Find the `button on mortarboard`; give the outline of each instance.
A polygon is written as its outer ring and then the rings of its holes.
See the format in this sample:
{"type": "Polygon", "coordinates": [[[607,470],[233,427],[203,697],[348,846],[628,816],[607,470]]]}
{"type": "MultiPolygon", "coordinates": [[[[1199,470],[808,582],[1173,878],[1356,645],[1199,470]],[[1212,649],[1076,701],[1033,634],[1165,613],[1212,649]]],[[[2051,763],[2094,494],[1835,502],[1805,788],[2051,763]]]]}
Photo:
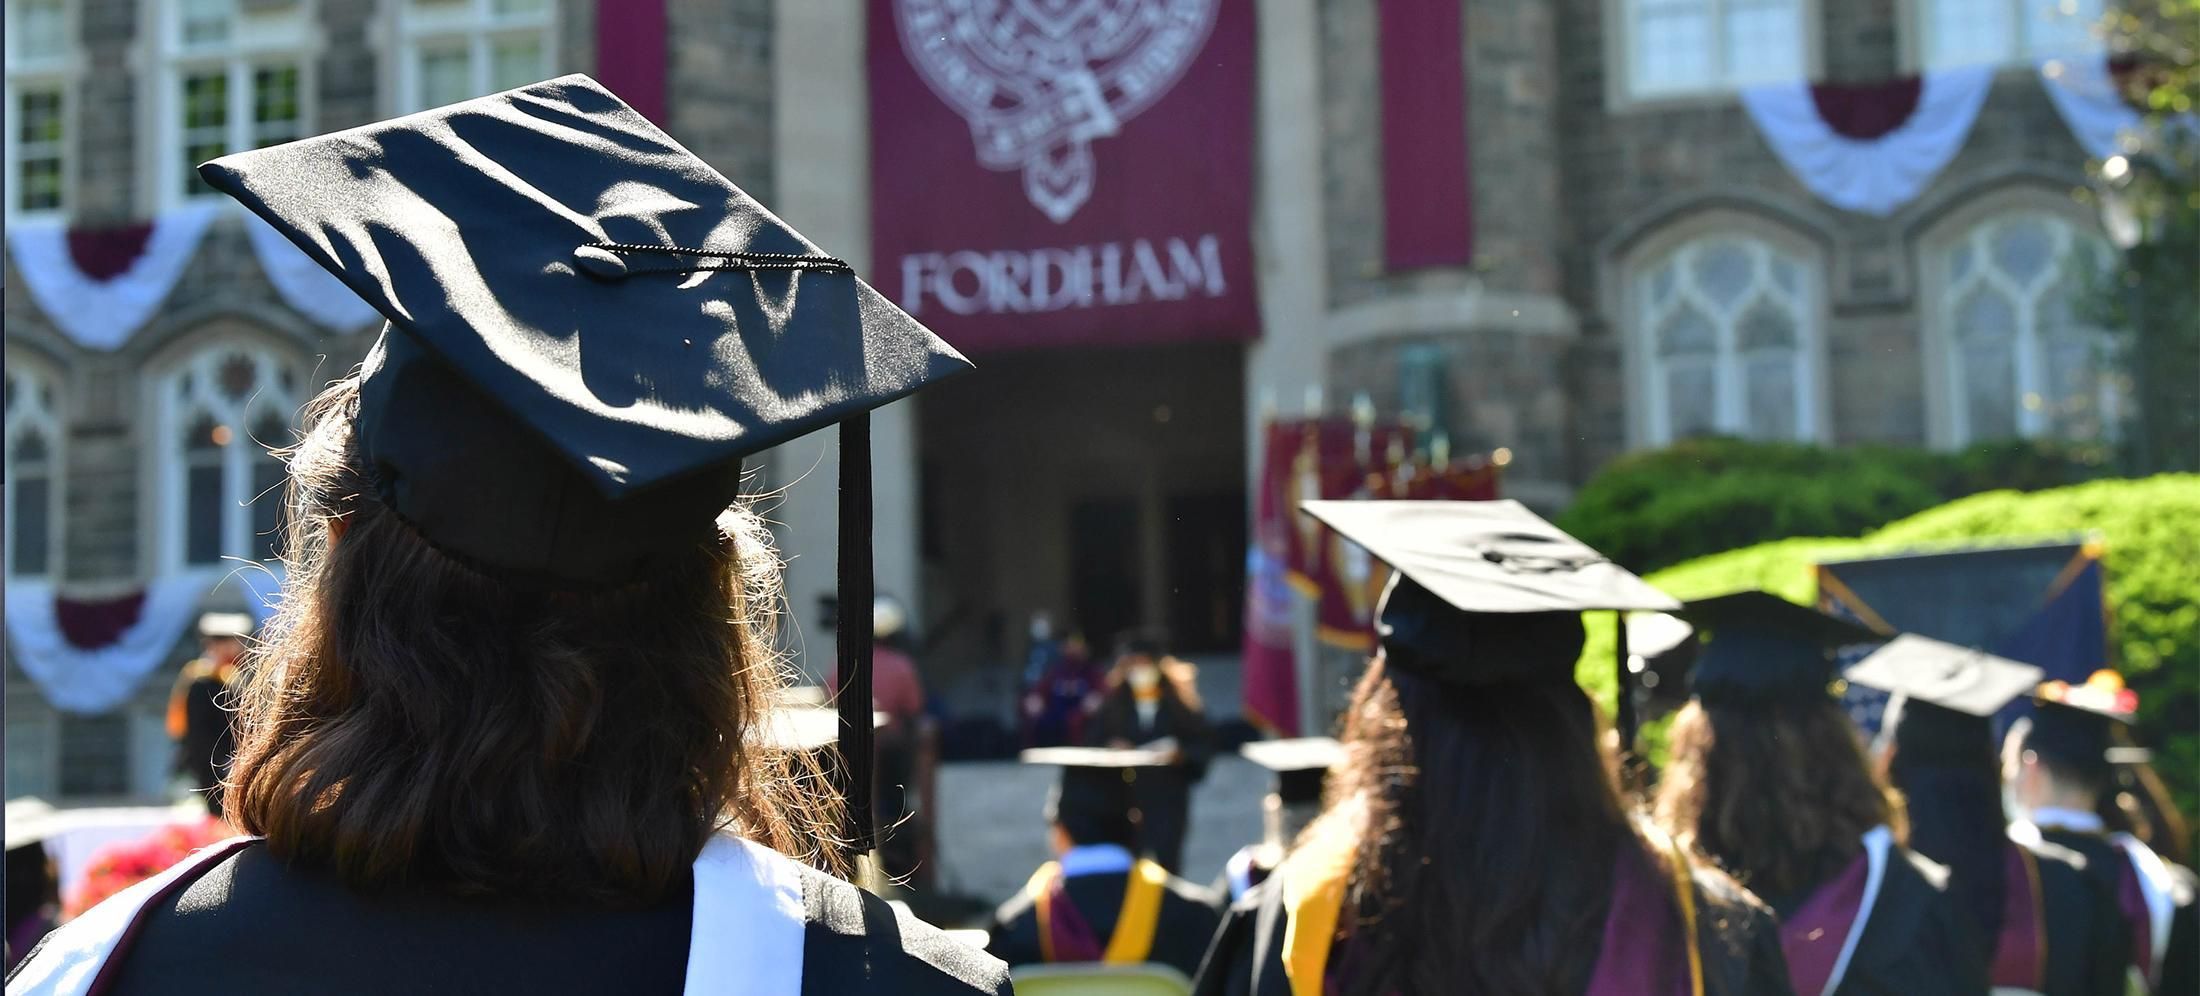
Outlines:
{"type": "Polygon", "coordinates": [[[1694,694],[1708,701],[1755,701],[1825,695],[1837,672],[1834,650],[1844,646],[1885,639],[1868,627],[1792,602],[1765,591],[1751,590],[1691,601],[1676,614],[1709,635],[1691,679],[1694,694]]]}
{"type": "Polygon", "coordinates": [[[1308,501],[1300,508],[1396,570],[1379,609],[1377,627],[1387,661],[1459,685],[1520,680],[1570,680],[1584,640],[1578,613],[1590,610],[1672,610],[1680,604],[1513,500],[1492,501],[1308,501]]]}

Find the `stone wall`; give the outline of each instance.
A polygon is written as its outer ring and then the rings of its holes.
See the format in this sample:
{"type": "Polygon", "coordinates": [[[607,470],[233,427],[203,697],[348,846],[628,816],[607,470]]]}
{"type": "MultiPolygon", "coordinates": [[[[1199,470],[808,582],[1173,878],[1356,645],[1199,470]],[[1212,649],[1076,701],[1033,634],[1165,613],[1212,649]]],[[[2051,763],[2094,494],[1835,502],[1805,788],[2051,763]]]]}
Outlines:
{"type": "MultiPolygon", "coordinates": [[[[2052,107],[2034,70],[2003,69],[1961,152],[1918,199],[1884,219],[1836,210],[1813,197],[1778,161],[1734,97],[1614,110],[1608,106],[1602,0],[1559,0],[1564,183],[1570,236],[1563,253],[1566,296],[1583,319],[1585,355],[1575,362],[1588,383],[1618,384],[1618,330],[1609,298],[1619,259],[1631,246],[1702,211],[1724,208],[1756,214],[1823,247],[1826,252],[1828,383],[1832,421],[1827,441],[1923,444],[1927,438],[1916,273],[1917,239],[1936,219],[1974,199],[2015,185],[2067,190],[2082,181],[2085,157],[2052,107]]],[[[1902,35],[1896,0],[1819,4],[1824,78],[1842,82],[1876,81],[1901,72],[1902,35]]],[[[1623,395],[1615,390],[1582,390],[1576,414],[1585,444],[1575,474],[1583,478],[1625,446],[1623,395]]]]}

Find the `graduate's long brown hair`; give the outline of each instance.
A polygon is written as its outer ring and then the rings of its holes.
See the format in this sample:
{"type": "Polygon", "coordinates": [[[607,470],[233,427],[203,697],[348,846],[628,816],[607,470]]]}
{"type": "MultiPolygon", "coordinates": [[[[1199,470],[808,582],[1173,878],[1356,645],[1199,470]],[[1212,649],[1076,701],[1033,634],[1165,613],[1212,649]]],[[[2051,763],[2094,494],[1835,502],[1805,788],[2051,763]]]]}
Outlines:
{"type": "Polygon", "coordinates": [[[229,776],[231,817],[285,860],[327,869],[355,888],[417,887],[459,894],[619,905],[645,903],[673,894],[711,833],[728,827],[784,852],[830,867],[837,812],[811,759],[755,745],[762,709],[783,678],[767,624],[778,604],[778,567],[757,517],[738,507],[721,516],[718,536],[660,574],[626,587],[591,593],[530,593],[437,550],[374,496],[353,442],[357,375],[334,384],[306,408],[303,440],[288,452],[286,593],[267,640],[247,656],[243,672],[238,747],[229,776]]]}
{"type": "Polygon", "coordinates": [[[1592,972],[1609,903],[1616,848],[1636,834],[1617,792],[1616,770],[1593,705],[1581,688],[1563,679],[1463,688],[1431,680],[1377,659],[1361,679],[1343,721],[1344,760],[1331,777],[1327,796],[1336,803],[1301,840],[1327,831],[1324,821],[1351,820],[1359,848],[1341,924],[1352,933],[1345,951],[1344,991],[1354,994],[1429,993],[1580,993],[1592,972]]]}
{"type": "Polygon", "coordinates": [[[1862,850],[1861,836],[1877,825],[1888,824],[1900,841],[1907,837],[1902,799],[1867,757],[1859,733],[1838,702],[1826,695],[1798,699],[1707,704],[1694,699],[1678,713],[1670,734],[1671,760],[1661,780],[1655,806],[1656,818],[1676,840],[1712,860],[1755,893],[1773,903],[1793,902],[1838,872],[1862,850]]]}

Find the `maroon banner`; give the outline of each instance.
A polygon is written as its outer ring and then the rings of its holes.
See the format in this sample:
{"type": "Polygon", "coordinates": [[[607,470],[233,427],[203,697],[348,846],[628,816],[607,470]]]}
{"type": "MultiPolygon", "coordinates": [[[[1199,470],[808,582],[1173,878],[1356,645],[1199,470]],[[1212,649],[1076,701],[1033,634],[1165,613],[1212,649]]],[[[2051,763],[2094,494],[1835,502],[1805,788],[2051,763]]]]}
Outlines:
{"type": "Polygon", "coordinates": [[[666,0],[599,0],[596,12],[597,80],[652,122],[664,127],[666,122],[667,58],[667,21],[666,0]]]}
{"type": "Polygon", "coordinates": [[[1469,178],[1462,0],[1419,0],[1379,3],[1385,243],[1385,263],[1392,270],[1468,264],[1472,256],[1472,218],[1469,178]]]}
{"type": "Polygon", "coordinates": [[[946,0],[873,0],[869,7],[868,62],[872,139],[873,282],[882,292],[964,351],[1257,337],[1259,322],[1250,239],[1256,38],[1253,0],[1027,0],[978,5],[946,0]]]}

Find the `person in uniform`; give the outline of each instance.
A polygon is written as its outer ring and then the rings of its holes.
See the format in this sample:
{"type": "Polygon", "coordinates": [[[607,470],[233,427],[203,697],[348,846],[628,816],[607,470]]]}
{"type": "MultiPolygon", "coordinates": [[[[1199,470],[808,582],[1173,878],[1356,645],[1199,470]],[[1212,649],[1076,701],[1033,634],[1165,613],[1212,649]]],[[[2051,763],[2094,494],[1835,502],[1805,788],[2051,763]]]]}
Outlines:
{"type": "Polygon", "coordinates": [[[1692,699],[1677,715],[1670,733],[1670,758],[1657,791],[1654,809],[1661,824],[1685,845],[1713,860],[1772,906],[1780,918],[1780,937],[1794,991],[1800,994],[1899,992],[1912,994],[1983,993],[1988,989],[1984,944],[1974,937],[1973,920],[1946,892],[1947,870],[1906,847],[1901,800],[1869,762],[1858,730],[1832,693],[1838,674],[1833,648],[1883,639],[1869,629],[1761,591],[1747,591],[1690,602],[1679,614],[1708,636],[1693,674],[1692,699]]]}
{"type": "Polygon", "coordinates": [[[1231,908],[1201,966],[1195,993],[1260,995],[1421,993],[1780,994],[1789,991],[1771,912],[1726,876],[1695,861],[1649,825],[1630,818],[1617,789],[1615,756],[1596,707],[1572,678],[1585,641],[1580,612],[1593,608],[1664,611],[1679,604],[1512,501],[1305,502],[1302,508],[1394,569],[1378,609],[1378,647],[1341,722],[1342,759],[1330,775],[1327,807],[1273,874],[1231,908]]]}
{"type": "Polygon", "coordinates": [[[1154,749],[1170,756],[1167,765],[1137,771],[1133,798],[1141,815],[1137,848],[1173,873],[1180,871],[1183,845],[1188,828],[1191,790],[1204,777],[1213,751],[1213,736],[1197,691],[1193,666],[1170,656],[1159,636],[1146,632],[1132,632],[1118,639],[1116,663],[1106,680],[1107,688],[1098,710],[1084,728],[1088,745],[1119,749],[1131,748],[1154,749]]]}
{"type": "Polygon", "coordinates": [[[184,666],[172,691],[166,714],[167,732],[176,745],[175,770],[190,779],[212,816],[223,816],[222,779],[235,746],[229,692],[234,680],[239,658],[254,628],[252,617],[241,613],[206,613],[197,622],[203,653],[184,666]]]}
{"type": "Polygon", "coordinates": [[[1849,682],[1890,693],[1878,746],[1882,767],[1906,800],[1911,849],[1949,868],[1949,893],[1974,921],[1973,937],[1983,944],[1996,993],[2041,993],[2053,996],[2116,996],[2123,992],[2128,939],[2113,897],[2086,874],[2084,855],[2037,839],[2021,842],[2010,835],[1993,724],[1995,715],[2039,684],[2040,668],[1909,633],[1899,637],[1849,669],[1849,682]]]}
{"type": "Polygon", "coordinates": [[[1138,814],[1131,774],[1164,768],[1170,760],[1159,752],[1089,748],[1037,748],[1022,753],[1025,763],[1061,765],[1061,779],[1047,800],[1046,816],[1055,860],[1042,865],[1024,889],[999,907],[989,929],[988,951],[1012,964],[1104,962],[1110,964],[1157,963],[1191,974],[1218,924],[1213,895],[1167,872],[1156,860],[1133,855],[1138,814]]]}
{"type": "MultiPolygon", "coordinates": [[[[834,841],[863,838],[795,753],[766,747],[759,732],[780,679],[766,625],[776,609],[778,567],[760,519],[739,500],[742,457],[829,425],[841,425],[841,484],[868,504],[867,412],[968,366],[958,354],[601,86],[577,74],[344,132],[224,157],[199,169],[377,308],[390,321],[363,364],[308,404],[300,442],[288,452],[286,590],[269,634],[242,674],[240,726],[226,809],[247,835],[211,847],[56,930],[9,981],[8,993],[472,992],[824,994],[1009,992],[1005,966],[821,869],[847,863],[834,841]]],[[[842,512],[843,553],[866,565],[869,517],[842,512]]],[[[868,567],[841,574],[843,604],[869,604],[868,567]]],[[[861,664],[861,631],[839,649],[861,664]]]]}
{"type": "Polygon", "coordinates": [[[1234,903],[1271,874],[1281,862],[1291,844],[1321,812],[1324,784],[1329,771],[1343,755],[1337,741],[1326,736],[1249,742],[1240,748],[1241,755],[1273,773],[1271,789],[1263,798],[1263,839],[1240,849],[1230,857],[1213,889],[1225,903],[1234,903]]]}
{"type": "Polygon", "coordinates": [[[2192,871],[2166,861],[2131,834],[2109,833],[2097,810],[2102,793],[2112,784],[2111,751],[2123,746],[2138,700],[2113,670],[2101,670],[2080,686],[2053,680],[2037,687],[2032,715],[2013,723],[2004,746],[2004,768],[2013,804],[2025,818],[2012,829],[2022,839],[2036,838],[2082,854],[2098,887],[2115,898],[2124,923],[2127,956],[2124,962],[2138,991],[2162,994],[2200,992],[2200,921],[2195,920],[2196,881],[2192,871]]]}

